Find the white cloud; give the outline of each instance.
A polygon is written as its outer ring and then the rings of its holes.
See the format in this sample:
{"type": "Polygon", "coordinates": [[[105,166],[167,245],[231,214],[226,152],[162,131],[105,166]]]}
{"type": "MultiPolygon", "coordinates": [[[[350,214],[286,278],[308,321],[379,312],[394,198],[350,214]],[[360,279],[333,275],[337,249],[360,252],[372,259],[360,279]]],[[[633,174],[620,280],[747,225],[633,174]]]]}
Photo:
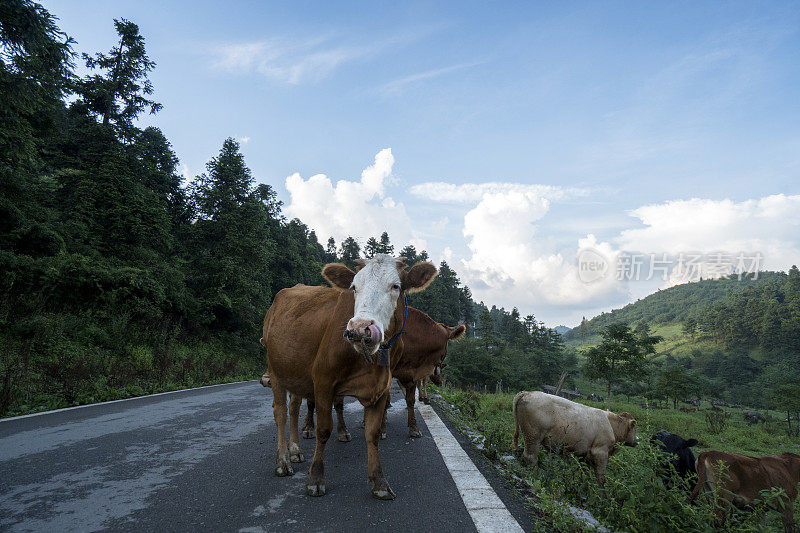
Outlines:
{"type": "MultiPolygon", "coordinates": [[[[737,202],[727,199],[721,200],[699,199],[679,200],[641,207],[631,212],[645,227],[625,230],[614,240],[619,248],[630,252],[678,254],[704,254],[704,260],[700,262],[705,277],[709,277],[709,263],[715,253],[724,252],[731,254],[745,253],[748,258],[759,252],[763,257],[761,269],[786,270],[800,258],[800,195],[789,195],[780,194],[737,202]]],[[[684,281],[686,279],[674,272],[668,284],[684,281]]]]}
{"type": "Polygon", "coordinates": [[[248,136],[244,136],[237,138],[237,140],[240,144],[247,144],[252,139],[248,136]]]}
{"type": "Polygon", "coordinates": [[[257,73],[269,78],[289,84],[298,84],[306,82],[317,82],[331,75],[333,71],[344,63],[366,54],[370,49],[363,47],[340,45],[331,45],[328,38],[314,38],[310,39],[270,39],[253,42],[221,45],[211,51],[213,68],[226,72],[238,74],[257,73]]]}
{"type": "Polygon", "coordinates": [[[457,184],[442,182],[426,182],[411,187],[410,192],[418,197],[444,203],[472,203],[480,201],[488,194],[502,194],[515,192],[523,194],[532,194],[550,200],[558,200],[568,197],[588,195],[589,190],[577,188],[564,188],[556,186],[507,182],[492,182],[457,184]]]}
{"type": "Polygon", "coordinates": [[[509,307],[514,306],[527,310],[543,305],[569,306],[595,301],[601,296],[620,291],[618,285],[610,278],[590,284],[584,284],[579,280],[575,257],[579,249],[590,246],[611,258],[614,252],[607,243],[600,243],[591,235],[579,240],[575,249],[561,252],[552,249],[548,238],[538,234],[536,223],[544,217],[549,210],[551,201],[534,186],[522,186],[515,188],[508,186],[504,192],[485,192],[478,204],[465,215],[463,233],[467,240],[471,256],[461,261],[466,281],[479,299],[509,307]]]}
{"type": "Polygon", "coordinates": [[[426,71],[403,77],[387,83],[380,87],[380,91],[385,95],[396,95],[402,93],[405,88],[418,82],[433,78],[452,72],[475,66],[481,64],[481,62],[472,62],[453,65],[445,67],[426,71]]]}
{"type": "Polygon", "coordinates": [[[378,153],[373,164],[364,169],[358,181],[338,180],[335,186],[325,174],[317,174],[305,180],[297,173],[286,178],[286,186],[291,199],[285,210],[289,216],[299,218],[314,229],[322,242],[332,235],[338,243],[348,236],[353,236],[363,245],[367,238],[379,235],[386,230],[396,247],[410,243],[421,249],[425,247],[425,242],[412,227],[412,223],[403,205],[387,195],[386,187],[391,178],[394,158],[390,148],[385,148],[378,153]]]}

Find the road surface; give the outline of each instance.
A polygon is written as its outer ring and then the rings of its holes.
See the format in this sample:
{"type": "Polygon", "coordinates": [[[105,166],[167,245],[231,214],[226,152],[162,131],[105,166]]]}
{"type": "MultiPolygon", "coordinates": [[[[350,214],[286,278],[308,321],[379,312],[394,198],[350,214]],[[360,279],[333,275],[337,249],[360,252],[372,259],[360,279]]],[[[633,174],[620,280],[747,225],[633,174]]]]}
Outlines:
{"type": "MultiPolygon", "coordinates": [[[[300,439],[307,462],[295,465],[296,475],[279,479],[273,473],[277,434],[271,411],[271,391],[252,381],[144,397],[0,421],[0,530],[21,531],[298,531],[410,530],[417,531],[476,531],[472,506],[468,512],[462,477],[460,493],[440,451],[443,436],[456,442],[431,410],[425,416],[439,425],[432,436],[420,413],[416,415],[424,437],[410,440],[407,435],[405,403],[395,387],[389,418],[388,438],[379,443],[383,469],[397,497],[392,502],[377,501],[370,496],[360,405],[351,399],[345,404],[346,420],[354,440],[340,444],[333,435],[326,450],[326,497],[312,498],[305,496],[306,473],[314,450],[314,440],[300,439]]],[[[483,464],[482,469],[525,530],[532,527],[526,513],[483,464]]],[[[500,530],[516,525],[512,518],[487,530],[500,530]]]]}

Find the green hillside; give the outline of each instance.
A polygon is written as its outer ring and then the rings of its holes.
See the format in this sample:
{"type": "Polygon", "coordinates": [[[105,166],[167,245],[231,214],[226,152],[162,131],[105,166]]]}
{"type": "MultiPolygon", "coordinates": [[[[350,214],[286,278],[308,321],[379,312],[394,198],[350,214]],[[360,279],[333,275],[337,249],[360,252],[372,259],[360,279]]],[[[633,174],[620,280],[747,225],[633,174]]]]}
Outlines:
{"type": "Polygon", "coordinates": [[[785,280],[787,275],[782,272],[760,272],[757,279],[744,278],[740,280],[735,276],[719,279],[711,279],[674,286],[670,288],[658,291],[644,298],[618,309],[603,313],[589,320],[585,320],[578,326],[570,330],[563,335],[565,342],[572,346],[596,345],[596,335],[605,327],[616,322],[626,322],[632,324],[643,321],[654,327],[661,325],[681,323],[689,317],[700,317],[709,307],[722,301],[734,294],[740,293],[748,288],[762,286],[785,280]]]}

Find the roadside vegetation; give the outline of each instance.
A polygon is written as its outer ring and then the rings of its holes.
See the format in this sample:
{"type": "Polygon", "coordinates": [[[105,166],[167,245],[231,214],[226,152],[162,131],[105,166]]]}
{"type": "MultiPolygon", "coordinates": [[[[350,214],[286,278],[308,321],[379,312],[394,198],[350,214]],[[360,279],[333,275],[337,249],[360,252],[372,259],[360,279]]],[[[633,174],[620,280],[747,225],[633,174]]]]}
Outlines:
{"type": "MultiPolygon", "coordinates": [[[[694,453],[712,449],[758,456],[799,451],[800,439],[787,435],[779,419],[751,426],[743,420],[741,410],[726,408],[720,416],[725,422],[712,428],[706,417],[707,410],[688,412],[672,409],[653,409],[643,397],[615,397],[611,408],[616,412],[629,411],[638,421],[640,444],[634,448],[625,447],[610,459],[604,492],[598,487],[594,474],[586,464],[570,455],[561,456],[541,449],[538,466],[524,467],[520,461],[521,451],[511,449],[514,424],[511,407],[514,394],[477,393],[447,386],[434,391],[439,393],[454,422],[482,448],[484,454],[498,466],[512,483],[529,496],[533,512],[546,517],[557,531],[573,531],[592,528],[575,518],[569,507],[588,510],[602,525],[612,530],[635,531],[743,531],[782,530],[779,514],[768,510],[768,504],[775,502],[775,494],[766,494],[763,502],[748,511],[736,511],[725,526],[714,527],[714,509],[709,499],[701,499],[694,506],[686,503],[691,486],[673,471],[669,472],[669,487],[662,482],[659,452],[649,441],[650,436],[662,429],[699,440],[694,453]]],[[[603,409],[605,404],[586,400],[579,402],[603,409]]],[[[795,518],[800,520],[800,508],[795,508],[795,518]]]]}

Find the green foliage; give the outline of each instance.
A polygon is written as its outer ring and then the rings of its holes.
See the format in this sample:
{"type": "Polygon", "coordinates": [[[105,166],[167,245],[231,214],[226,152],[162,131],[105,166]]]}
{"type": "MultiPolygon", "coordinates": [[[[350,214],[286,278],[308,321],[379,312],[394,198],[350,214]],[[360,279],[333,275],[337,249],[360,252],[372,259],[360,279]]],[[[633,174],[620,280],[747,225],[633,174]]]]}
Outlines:
{"type": "MultiPolygon", "coordinates": [[[[622,531],[760,531],[765,526],[771,530],[780,528],[780,514],[769,509],[780,508],[780,491],[766,491],[760,501],[750,509],[734,512],[728,522],[715,526],[714,498],[701,498],[693,505],[686,504],[692,481],[681,479],[672,468],[666,473],[669,483],[662,483],[662,458],[659,448],[650,444],[647,437],[662,428],[701,441],[695,452],[712,449],[757,455],[770,455],[792,450],[796,442],[783,436],[768,433],[765,428],[747,426],[744,422],[734,423],[732,418],[720,434],[707,433],[702,413],[651,410],[636,403],[619,402],[618,409],[631,412],[638,422],[640,441],[636,448],[623,447],[609,461],[605,490],[599,489],[592,469],[583,461],[569,454],[562,455],[540,449],[538,466],[524,467],[517,461],[499,461],[507,473],[523,480],[533,496],[531,502],[535,511],[545,517],[549,525],[559,531],[574,531],[588,527],[574,519],[567,509],[567,504],[587,510],[606,527],[622,531]]],[[[477,394],[449,388],[438,389],[445,400],[457,408],[452,414],[457,425],[482,447],[485,455],[494,460],[517,453],[511,448],[514,424],[511,406],[514,394],[477,394]]]]}
{"type": "Polygon", "coordinates": [[[163,108],[161,104],[146,98],[153,93],[153,85],[147,78],[147,74],[154,69],[156,63],[149,59],[146,53],[144,38],[140,33],[137,25],[124,19],[114,19],[114,26],[120,38],[118,45],[112,48],[108,54],[98,53],[93,57],[86,54],[82,54],[87,66],[91,70],[100,69],[104,74],[89,75],[78,84],[78,91],[88,112],[99,117],[104,126],[113,124],[119,134],[126,137],[134,130],[133,122],[140,113],[149,108],[151,115],[163,108]]]}
{"type": "Polygon", "coordinates": [[[645,355],[653,352],[655,344],[660,341],[660,337],[649,335],[649,327],[640,327],[634,333],[626,323],[608,325],[601,333],[602,341],[599,345],[590,349],[586,354],[586,360],[582,370],[589,379],[600,379],[606,382],[606,399],[610,406],[612,388],[615,384],[624,380],[635,380],[643,371],[646,364],[645,355]]]}

